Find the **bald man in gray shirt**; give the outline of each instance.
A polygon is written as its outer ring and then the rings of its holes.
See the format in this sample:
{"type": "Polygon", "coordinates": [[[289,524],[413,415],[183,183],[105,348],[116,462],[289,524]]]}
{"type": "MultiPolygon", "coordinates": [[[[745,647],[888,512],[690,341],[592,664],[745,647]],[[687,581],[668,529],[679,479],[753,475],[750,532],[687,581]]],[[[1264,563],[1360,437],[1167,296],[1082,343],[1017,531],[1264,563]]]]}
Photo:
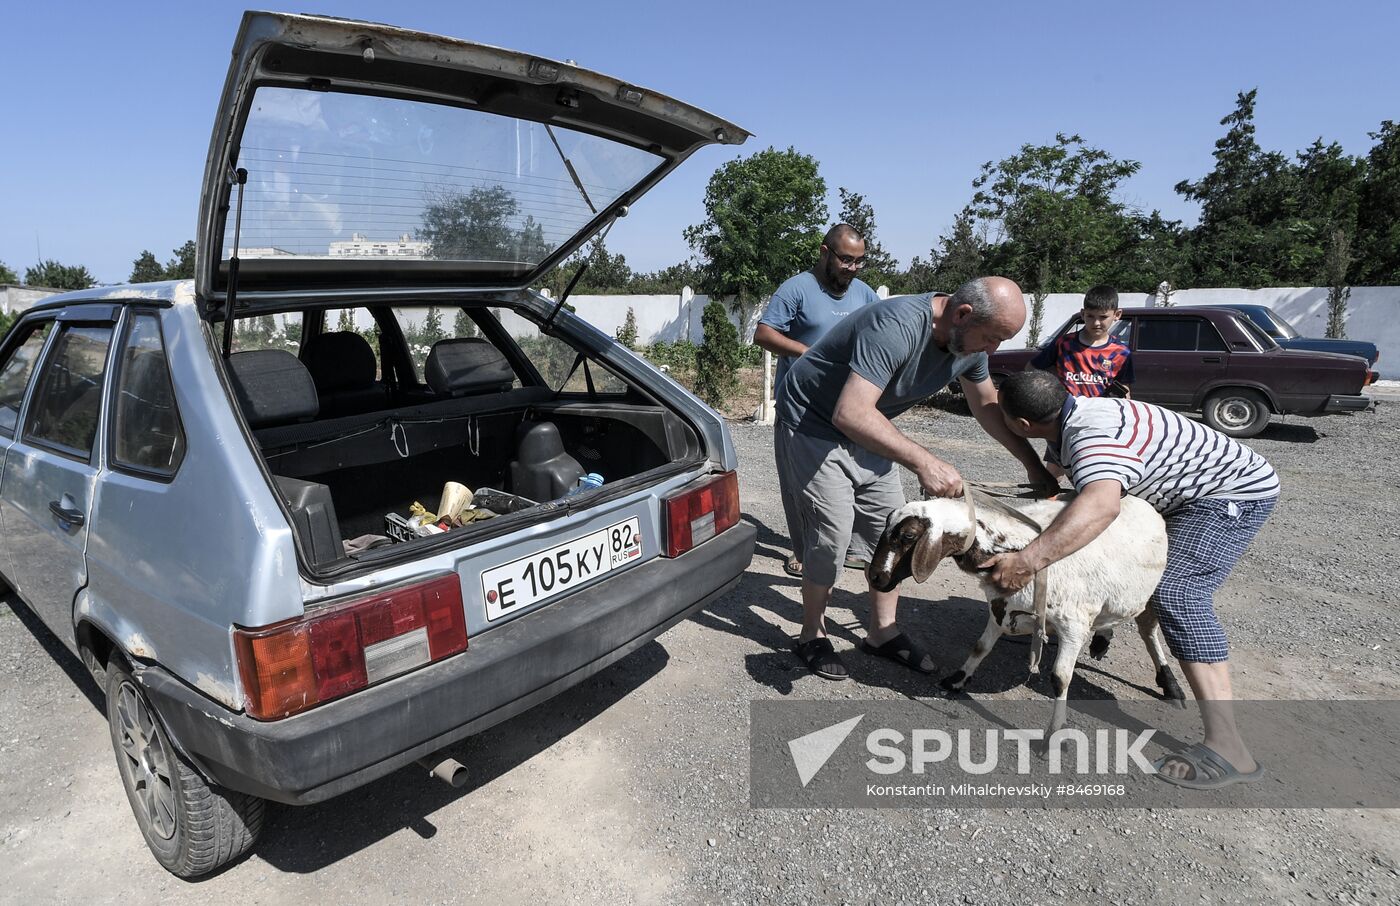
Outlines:
{"type": "MultiPolygon", "coordinates": [[[[1027,316],[1021,289],[1007,278],[989,277],[968,282],[952,295],[934,293],[899,297],[861,308],[839,323],[792,365],[776,410],[775,445],[785,484],[801,490],[799,504],[804,524],[803,577],[803,626],[795,650],[806,666],[823,679],[846,679],[847,669],[825,634],[824,614],[846,550],[869,557],[891,511],[905,502],[898,464],[914,472],[926,496],[958,496],[963,483],[956,469],[904,435],[891,420],[958,378],[977,422],[1025,466],[1030,481],[1048,492],[1058,485],[1029,444],[1006,428],[987,369],[987,355],[1020,330],[1027,316]]],[[[896,623],[898,589],[883,593],[871,587],[871,613],[863,649],[928,674],[936,668],[932,660],[896,623]]]]}

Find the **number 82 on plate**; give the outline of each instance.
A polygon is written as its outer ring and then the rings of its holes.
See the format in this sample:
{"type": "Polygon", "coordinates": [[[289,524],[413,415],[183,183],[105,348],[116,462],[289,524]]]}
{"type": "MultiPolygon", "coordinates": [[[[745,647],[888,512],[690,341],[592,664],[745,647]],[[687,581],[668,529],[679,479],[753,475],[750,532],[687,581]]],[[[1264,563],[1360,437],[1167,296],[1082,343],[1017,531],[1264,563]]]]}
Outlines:
{"type": "Polygon", "coordinates": [[[638,517],[634,517],[604,529],[482,572],[481,580],[488,621],[555,596],[641,557],[641,542],[638,517]]]}

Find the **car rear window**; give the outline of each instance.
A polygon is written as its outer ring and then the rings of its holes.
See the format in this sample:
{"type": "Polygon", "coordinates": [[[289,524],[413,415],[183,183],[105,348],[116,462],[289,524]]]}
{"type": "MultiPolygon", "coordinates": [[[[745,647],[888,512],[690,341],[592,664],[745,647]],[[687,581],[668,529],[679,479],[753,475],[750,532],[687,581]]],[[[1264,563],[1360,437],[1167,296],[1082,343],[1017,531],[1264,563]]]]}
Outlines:
{"type": "MultiPolygon", "coordinates": [[[[249,172],[239,240],[241,258],[316,258],[328,261],[437,259],[532,268],[573,237],[606,208],[664,163],[662,156],[616,141],[568,128],[449,105],[280,86],[258,87],[242,135],[237,166],[249,172]]],[[[229,217],[223,251],[226,260],[232,249],[236,221],[229,217]]]]}
{"type": "Polygon", "coordinates": [[[115,464],[143,472],[173,476],[184,456],[185,437],[175,400],[158,319],[152,314],[140,314],[134,320],[122,351],[115,416],[113,455],[115,464]]]}
{"type": "Polygon", "coordinates": [[[1137,349],[1144,351],[1226,351],[1226,345],[1213,325],[1201,318],[1141,318],[1138,330],[1137,349]]]}

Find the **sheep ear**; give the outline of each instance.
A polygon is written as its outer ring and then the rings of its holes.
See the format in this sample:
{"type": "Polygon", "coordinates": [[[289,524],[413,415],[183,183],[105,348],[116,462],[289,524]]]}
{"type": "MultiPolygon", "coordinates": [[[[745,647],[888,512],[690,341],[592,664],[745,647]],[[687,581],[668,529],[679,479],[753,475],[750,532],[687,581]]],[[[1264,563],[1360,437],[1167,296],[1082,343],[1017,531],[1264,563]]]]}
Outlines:
{"type": "Polygon", "coordinates": [[[911,559],[911,573],[916,582],[923,583],[944,557],[946,552],[943,533],[936,534],[927,529],[915,544],[911,559]]]}

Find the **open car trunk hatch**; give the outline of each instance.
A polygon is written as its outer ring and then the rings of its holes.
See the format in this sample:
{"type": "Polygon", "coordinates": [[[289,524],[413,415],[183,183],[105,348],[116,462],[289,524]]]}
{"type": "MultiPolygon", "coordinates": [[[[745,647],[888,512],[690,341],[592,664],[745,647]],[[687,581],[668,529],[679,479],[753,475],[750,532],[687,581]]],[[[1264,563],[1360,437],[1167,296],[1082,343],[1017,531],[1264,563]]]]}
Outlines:
{"type": "Polygon", "coordinates": [[[224,316],[219,301],[227,296],[231,256],[238,248],[238,296],[252,309],[260,296],[296,291],[345,292],[525,287],[574,250],[693,152],[711,143],[743,143],[748,133],[695,107],[575,65],[384,25],[313,16],[249,11],[243,19],[215,122],[203,182],[196,264],[197,291],[209,315],[224,316]],[[235,188],[242,170],[247,184],[235,188]]]}

